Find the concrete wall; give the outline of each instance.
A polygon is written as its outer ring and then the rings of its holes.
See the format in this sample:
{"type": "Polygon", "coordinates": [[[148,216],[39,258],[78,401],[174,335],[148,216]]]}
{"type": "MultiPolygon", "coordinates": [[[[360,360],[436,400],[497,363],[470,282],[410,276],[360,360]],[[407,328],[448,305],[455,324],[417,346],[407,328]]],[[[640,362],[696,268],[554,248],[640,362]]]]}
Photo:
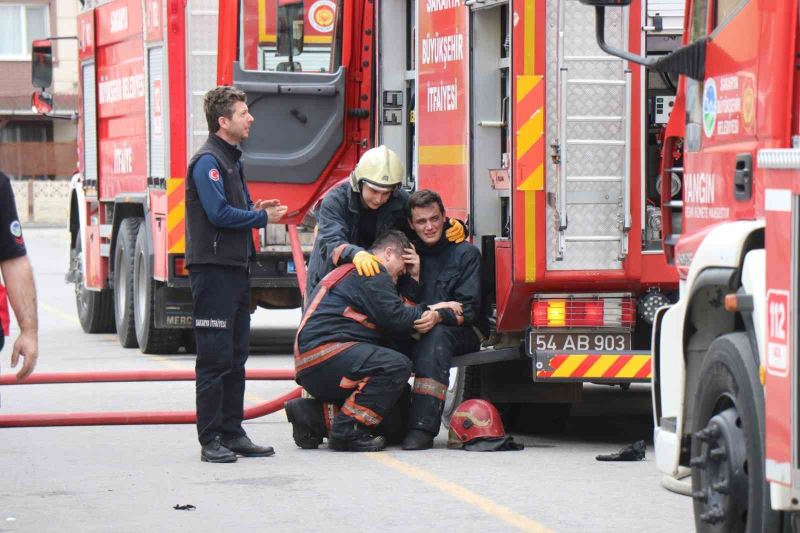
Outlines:
{"type": "Polygon", "coordinates": [[[19,220],[24,224],[67,226],[69,211],[69,193],[70,181],[12,181],[12,188],[14,192],[19,220]]]}

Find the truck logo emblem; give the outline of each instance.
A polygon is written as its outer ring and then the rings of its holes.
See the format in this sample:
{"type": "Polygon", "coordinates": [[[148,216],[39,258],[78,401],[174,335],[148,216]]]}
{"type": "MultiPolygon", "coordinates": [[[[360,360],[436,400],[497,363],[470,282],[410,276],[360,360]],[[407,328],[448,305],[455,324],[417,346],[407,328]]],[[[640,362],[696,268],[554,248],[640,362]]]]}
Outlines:
{"type": "Polygon", "coordinates": [[[712,77],[705,81],[702,106],[703,112],[703,129],[706,137],[711,137],[714,133],[717,115],[717,87],[712,77]]]}
{"type": "Polygon", "coordinates": [[[328,33],[332,31],[335,18],[335,11],[336,7],[335,3],[330,0],[318,0],[312,4],[309,10],[308,19],[310,24],[315,31],[322,33],[328,33]]]}
{"type": "Polygon", "coordinates": [[[220,174],[218,170],[216,169],[211,169],[208,175],[211,180],[216,182],[220,180],[220,174]]]}

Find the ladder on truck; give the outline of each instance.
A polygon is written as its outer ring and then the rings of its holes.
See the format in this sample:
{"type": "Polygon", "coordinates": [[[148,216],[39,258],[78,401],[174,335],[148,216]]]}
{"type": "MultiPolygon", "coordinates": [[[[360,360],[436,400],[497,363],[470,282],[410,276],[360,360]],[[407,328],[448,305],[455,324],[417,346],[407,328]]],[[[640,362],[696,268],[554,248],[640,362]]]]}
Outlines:
{"type": "MultiPolygon", "coordinates": [[[[605,54],[597,46],[593,29],[595,11],[585,9],[578,0],[556,0],[558,4],[557,91],[557,139],[553,146],[556,163],[555,191],[548,191],[548,201],[555,210],[555,242],[554,259],[566,268],[615,269],[627,257],[629,232],[631,228],[631,73],[625,61],[605,54]],[[576,257],[570,265],[571,255],[576,257]]],[[[607,9],[607,40],[625,48],[628,38],[627,9],[607,9]]]]}

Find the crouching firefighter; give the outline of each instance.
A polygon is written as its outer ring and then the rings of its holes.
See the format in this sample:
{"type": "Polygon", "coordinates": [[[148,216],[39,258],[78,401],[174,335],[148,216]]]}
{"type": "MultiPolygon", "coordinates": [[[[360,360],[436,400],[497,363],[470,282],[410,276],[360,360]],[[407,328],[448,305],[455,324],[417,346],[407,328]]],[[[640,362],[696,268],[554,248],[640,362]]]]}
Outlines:
{"type": "Polygon", "coordinates": [[[420,450],[432,448],[434,437],[438,434],[449,378],[451,357],[479,350],[481,339],[489,334],[488,321],[482,307],[481,257],[477,248],[467,242],[453,243],[442,234],[445,224],[445,209],[441,198],[435,191],[421,190],[411,194],[408,203],[409,223],[416,234],[414,243],[421,260],[421,302],[451,301],[460,304],[461,314],[446,308],[441,310],[425,328],[417,328],[423,335],[413,348],[412,354],[414,381],[409,419],[409,431],[402,444],[404,450],[420,450]]]}
{"type": "Polygon", "coordinates": [[[358,276],[352,263],[338,267],[323,278],[310,299],[297,333],[295,344],[296,381],[316,399],[296,399],[286,403],[287,417],[293,426],[293,434],[296,444],[302,448],[316,448],[326,434],[320,401],[340,407],[330,423],[328,438],[330,448],[339,451],[379,451],[386,447],[386,438],[377,434],[376,428],[395,405],[405,388],[411,373],[411,362],[404,354],[386,347],[392,335],[409,335],[414,332],[415,322],[437,312],[422,305],[405,303],[397,291],[398,279],[405,273],[404,250],[410,246],[407,237],[398,231],[390,231],[377,240],[371,252],[379,261],[378,274],[370,277],[358,276]]]}

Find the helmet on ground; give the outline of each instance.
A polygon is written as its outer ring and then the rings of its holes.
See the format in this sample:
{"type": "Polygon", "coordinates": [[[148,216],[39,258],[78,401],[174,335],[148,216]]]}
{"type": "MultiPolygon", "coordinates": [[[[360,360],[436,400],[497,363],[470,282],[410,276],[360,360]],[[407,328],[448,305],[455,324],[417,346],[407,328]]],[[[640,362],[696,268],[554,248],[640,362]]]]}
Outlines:
{"type": "Polygon", "coordinates": [[[360,192],[363,181],[373,188],[381,190],[393,190],[402,183],[404,172],[402,163],[398,155],[383,144],[367,151],[363,154],[351,175],[351,186],[354,191],[360,192]]]}
{"type": "MultiPolygon", "coordinates": [[[[470,450],[478,450],[487,449],[487,445],[499,439],[503,440],[506,436],[500,415],[496,408],[488,401],[480,399],[471,399],[463,402],[456,408],[451,417],[448,444],[448,448],[464,448],[470,450]]],[[[488,447],[494,449],[493,445],[488,447]]]]}

